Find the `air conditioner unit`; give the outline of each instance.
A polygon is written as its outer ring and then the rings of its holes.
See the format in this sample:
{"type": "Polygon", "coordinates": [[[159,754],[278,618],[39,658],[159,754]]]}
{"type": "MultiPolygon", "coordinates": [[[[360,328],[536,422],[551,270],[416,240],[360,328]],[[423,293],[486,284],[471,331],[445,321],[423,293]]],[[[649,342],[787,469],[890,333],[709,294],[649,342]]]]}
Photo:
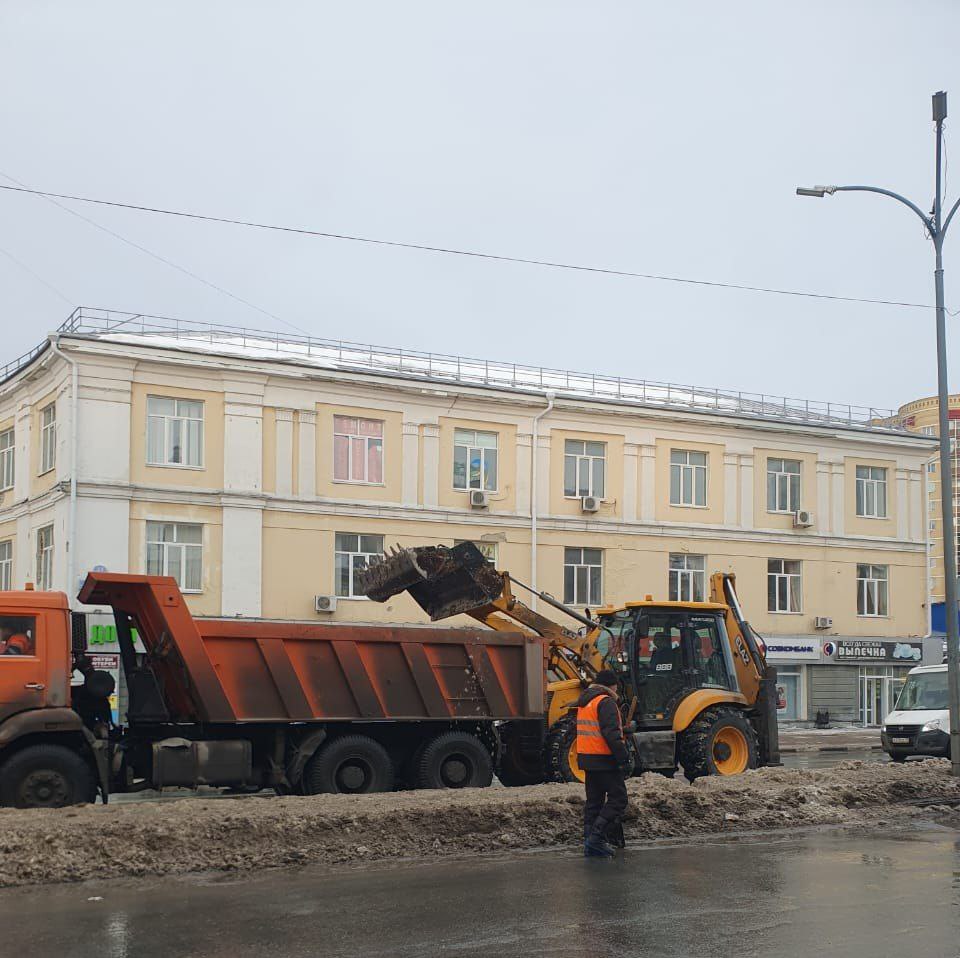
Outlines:
{"type": "Polygon", "coordinates": [[[471,490],[470,495],[470,504],[472,508],[480,509],[488,507],[488,495],[485,491],[477,490],[471,490]]]}
{"type": "Polygon", "coordinates": [[[831,629],[833,626],[833,621],[832,617],[826,616],[816,616],[814,622],[815,628],[821,630],[831,629]]]}
{"type": "Polygon", "coordinates": [[[333,613],[336,609],[338,600],[336,596],[324,595],[317,595],[315,598],[315,611],[318,613],[333,613]]]}
{"type": "Polygon", "coordinates": [[[804,510],[797,510],[793,516],[793,525],[797,528],[808,528],[813,526],[814,522],[814,518],[811,512],[804,510]]]}
{"type": "Polygon", "coordinates": [[[585,496],[581,498],[582,511],[591,513],[598,512],[602,500],[596,496],[585,496]]]}

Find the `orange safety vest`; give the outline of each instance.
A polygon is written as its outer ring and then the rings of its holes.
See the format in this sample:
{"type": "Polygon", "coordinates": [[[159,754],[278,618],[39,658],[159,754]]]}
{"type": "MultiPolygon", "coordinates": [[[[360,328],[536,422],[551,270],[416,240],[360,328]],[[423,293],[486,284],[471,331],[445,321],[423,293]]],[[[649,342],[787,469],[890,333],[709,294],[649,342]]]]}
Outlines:
{"type": "MultiPolygon", "coordinates": [[[[600,704],[604,699],[613,697],[606,694],[600,694],[591,699],[586,706],[578,707],[576,726],[577,730],[576,749],[578,755],[613,755],[612,751],[601,731],[598,712],[600,704]]],[[[622,721],[619,708],[616,708],[617,719],[622,731],[622,721]]]]}
{"type": "Polygon", "coordinates": [[[8,650],[12,648],[17,650],[14,654],[19,654],[24,655],[28,654],[29,646],[29,640],[27,636],[23,634],[17,633],[10,636],[4,644],[1,654],[6,654],[8,650]]]}

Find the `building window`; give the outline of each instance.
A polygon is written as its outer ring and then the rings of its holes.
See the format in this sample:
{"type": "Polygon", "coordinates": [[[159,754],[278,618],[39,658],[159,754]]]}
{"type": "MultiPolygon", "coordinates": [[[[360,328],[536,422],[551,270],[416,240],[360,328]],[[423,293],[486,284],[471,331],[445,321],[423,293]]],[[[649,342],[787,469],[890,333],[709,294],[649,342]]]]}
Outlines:
{"type": "Polygon", "coordinates": [[[670,554],[669,559],[669,600],[683,602],[704,602],[705,588],[705,556],[678,554],[670,554]]]}
{"type": "Polygon", "coordinates": [[[600,498],[604,497],[605,481],[605,466],[606,444],[602,442],[571,440],[565,440],[564,472],[564,496],[571,497],[594,496],[600,498]]]}
{"type": "Polygon", "coordinates": [[[580,606],[596,606],[602,603],[602,550],[591,548],[566,548],[564,554],[564,602],[569,605],[580,606]]]}
{"type": "Polygon", "coordinates": [[[494,432],[479,431],[455,428],[454,443],[453,485],[455,489],[495,491],[497,487],[498,435],[494,432]]]}
{"type": "Polygon", "coordinates": [[[801,609],[801,562],[796,560],[770,559],[768,563],[768,611],[779,613],[799,613],[801,609]]]}
{"type": "Polygon", "coordinates": [[[707,454],[703,452],[673,449],[671,453],[670,464],[670,504],[680,506],[706,506],[707,494],[707,454]]]}
{"type": "Polygon", "coordinates": [[[147,522],[146,574],[173,577],[183,592],[202,592],[202,526],[198,524],[159,522],[147,522]]]}
{"type": "Polygon", "coordinates": [[[363,594],[355,591],[355,574],[359,571],[367,568],[372,559],[380,557],[383,552],[383,536],[341,533],[335,533],[335,590],[337,596],[349,598],[366,598],[363,594]]]}
{"type": "Polygon", "coordinates": [[[40,474],[46,473],[55,467],[56,455],[56,407],[54,402],[42,409],[40,413],[41,432],[40,443],[40,474]]]}
{"type": "Polygon", "coordinates": [[[36,550],[36,580],[37,588],[42,591],[50,590],[52,586],[53,538],[53,524],[37,529],[36,550]]]}
{"type": "Polygon", "coordinates": [[[196,400],[184,400],[165,397],[147,396],[147,461],[148,465],[202,467],[203,460],[204,402],[196,400]]]}
{"type": "Polygon", "coordinates": [[[9,591],[12,587],[13,543],[11,539],[0,542],[0,591],[9,591]]]}
{"type": "Polygon", "coordinates": [[[887,469],[882,467],[866,466],[857,465],[856,470],[856,513],[858,517],[879,518],[887,518],[887,469]]]}
{"type": "Polygon", "coordinates": [[[767,511],[774,513],[796,513],[800,508],[801,463],[795,460],[776,458],[767,458],[767,511]]]}
{"type": "Polygon", "coordinates": [[[384,421],[378,420],[334,415],[334,481],[377,484],[383,484],[383,439],[384,421]]]}
{"type": "Polygon", "coordinates": [[[0,492],[13,488],[15,479],[14,472],[15,462],[14,429],[10,428],[0,433],[0,492]]]}
{"type": "Polygon", "coordinates": [[[888,567],[884,565],[857,564],[857,613],[861,616],[886,616],[888,612],[888,567]]]}
{"type": "Polygon", "coordinates": [[[498,554],[497,549],[497,543],[473,540],[454,540],[455,546],[468,542],[474,545],[480,552],[486,561],[496,567],[498,554]]]}

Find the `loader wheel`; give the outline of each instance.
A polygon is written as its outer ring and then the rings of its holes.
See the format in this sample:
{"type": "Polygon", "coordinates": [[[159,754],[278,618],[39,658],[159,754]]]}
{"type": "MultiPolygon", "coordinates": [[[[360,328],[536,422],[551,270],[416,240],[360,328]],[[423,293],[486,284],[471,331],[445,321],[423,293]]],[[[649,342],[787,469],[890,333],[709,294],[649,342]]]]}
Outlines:
{"type": "Polygon", "coordinates": [[[80,755],[66,747],[55,745],[34,745],[14,754],[0,769],[0,806],[21,808],[54,808],[94,802],[96,797],[96,782],[92,769],[80,755]]]}
{"type": "Polygon", "coordinates": [[[421,753],[417,777],[417,788],[453,788],[486,787],[491,784],[493,775],[493,763],[488,750],[478,738],[472,734],[453,731],[440,734],[426,744],[421,753]]]}
{"type": "Polygon", "coordinates": [[[706,709],[681,735],[679,743],[679,760],[689,781],[705,775],[736,775],[757,765],[757,746],[755,732],[745,717],[738,710],[727,708],[706,709]]]}
{"type": "Polygon", "coordinates": [[[548,732],[545,741],[545,762],[548,781],[563,782],[585,782],[585,774],[579,765],[576,749],[576,716],[574,712],[555,723],[548,732]]]}
{"type": "Polygon", "coordinates": [[[333,740],[322,747],[308,762],[303,775],[304,789],[307,794],[332,793],[361,793],[391,791],[394,785],[394,769],[388,753],[378,742],[366,736],[348,735],[333,740]]]}

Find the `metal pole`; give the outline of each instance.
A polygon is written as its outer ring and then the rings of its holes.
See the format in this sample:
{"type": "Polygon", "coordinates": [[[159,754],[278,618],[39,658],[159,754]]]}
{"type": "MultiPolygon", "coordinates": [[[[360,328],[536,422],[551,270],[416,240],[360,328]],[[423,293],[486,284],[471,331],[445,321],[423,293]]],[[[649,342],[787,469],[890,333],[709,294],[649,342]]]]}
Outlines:
{"type": "Polygon", "coordinates": [[[934,114],[936,122],[936,188],[933,213],[935,260],[936,328],[938,377],[938,405],[941,482],[941,497],[945,583],[945,606],[947,639],[949,704],[952,774],[960,777],[960,627],[958,623],[957,592],[957,545],[953,506],[954,490],[949,420],[949,402],[942,252],[943,234],[941,230],[941,188],[942,124],[946,113],[945,101],[939,110],[934,96],[934,114]]]}

